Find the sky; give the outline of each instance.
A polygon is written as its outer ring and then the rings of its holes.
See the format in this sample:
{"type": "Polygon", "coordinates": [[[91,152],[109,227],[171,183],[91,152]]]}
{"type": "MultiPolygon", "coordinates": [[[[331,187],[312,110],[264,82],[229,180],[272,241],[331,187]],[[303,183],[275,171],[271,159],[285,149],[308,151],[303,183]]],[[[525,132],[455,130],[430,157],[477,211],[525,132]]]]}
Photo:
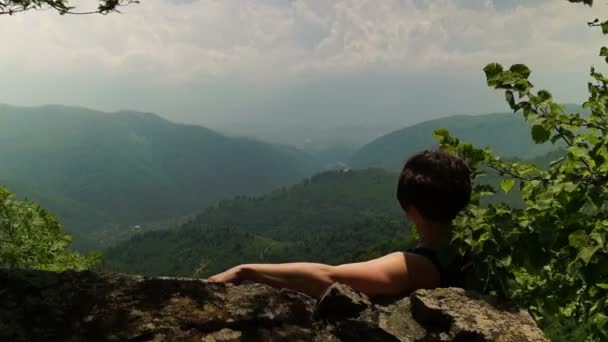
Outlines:
{"type": "MultiPolygon", "coordinates": [[[[591,8],[558,0],[247,0],[141,0],[140,4],[122,8],[123,13],[104,16],[61,16],[48,10],[0,17],[0,32],[4,33],[0,51],[1,86],[0,102],[17,105],[66,104],[110,111],[125,109],[155,112],[175,122],[195,123],[213,127],[277,126],[340,127],[359,125],[394,127],[452,114],[478,114],[508,110],[502,93],[487,88],[482,69],[488,62],[525,63],[533,70],[532,81],[539,87],[549,89],[560,102],[583,102],[585,95],[589,66],[603,64],[597,53],[605,40],[599,31],[587,28],[586,22],[598,17],[608,17],[608,6],[600,2],[591,8]]],[[[73,1],[84,11],[96,4],[92,0],[73,1]]]]}

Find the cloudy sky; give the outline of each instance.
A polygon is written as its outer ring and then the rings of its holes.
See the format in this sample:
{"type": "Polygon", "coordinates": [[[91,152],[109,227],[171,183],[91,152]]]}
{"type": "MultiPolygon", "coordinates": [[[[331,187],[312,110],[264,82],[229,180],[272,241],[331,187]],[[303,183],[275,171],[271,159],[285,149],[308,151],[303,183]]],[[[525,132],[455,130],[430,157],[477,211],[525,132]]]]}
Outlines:
{"type": "MultiPolygon", "coordinates": [[[[60,16],[49,11],[0,17],[0,29],[4,37],[0,49],[1,86],[0,102],[18,105],[57,103],[107,110],[131,109],[156,112],[175,121],[217,126],[240,123],[314,123],[323,126],[346,124],[408,124],[444,115],[506,111],[502,94],[486,88],[481,68],[489,62],[496,61],[506,64],[522,62],[533,68],[533,81],[539,86],[549,88],[562,102],[579,102],[583,99],[589,66],[602,64],[596,55],[604,39],[600,33],[586,27],[586,21],[599,17],[608,17],[608,5],[599,3],[592,9],[558,0],[195,0],[142,0],[141,4],[122,9],[124,13],[105,16],[60,16]]],[[[72,2],[84,9],[95,4],[86,0],[72,2]]]]}

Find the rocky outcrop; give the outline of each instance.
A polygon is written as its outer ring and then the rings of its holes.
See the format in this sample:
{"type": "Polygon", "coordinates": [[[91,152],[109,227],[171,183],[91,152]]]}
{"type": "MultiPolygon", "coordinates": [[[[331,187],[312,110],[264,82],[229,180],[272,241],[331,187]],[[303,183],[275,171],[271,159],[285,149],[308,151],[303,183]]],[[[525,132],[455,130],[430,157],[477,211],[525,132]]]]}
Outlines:
{"type": "Polygon", "coordinates": [[[345,285],[334,284],[318,302],[303,294],[256,284],[248,284],[236,286],[210,283],[193,279],[167,278],[148,278],[137,276],[88,272],[55,273],[36,271],[0,271],[0,341],[282,341],[547,341],[528,314],[522,311],[497,307],[480,297],[455,288],[418,291],[406,298],[373,300],[345,285]]]}

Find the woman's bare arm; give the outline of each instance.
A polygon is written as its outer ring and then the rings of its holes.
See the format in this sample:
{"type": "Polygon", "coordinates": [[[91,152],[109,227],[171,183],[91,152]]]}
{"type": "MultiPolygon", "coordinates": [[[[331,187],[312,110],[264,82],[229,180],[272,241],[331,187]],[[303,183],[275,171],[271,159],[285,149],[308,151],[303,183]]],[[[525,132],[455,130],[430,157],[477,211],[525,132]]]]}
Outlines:
{"type": "Polygon", "coordinates": [[[320,297],[330,285],[336,282],[348,285],[370,296],[383,295],[395,295],[419,288],[431,288],[439,286],[439,275],[430,261],[418,255],[408,253],[396,252],[379,258],[367,261],[333,266],[315,263],[257,264],[249,264],[238,266],[208,279],[209,281],[226,282],[238,282],[248,280],[267,284],[275,287],[288,288],[316,297],[320,297]]]}

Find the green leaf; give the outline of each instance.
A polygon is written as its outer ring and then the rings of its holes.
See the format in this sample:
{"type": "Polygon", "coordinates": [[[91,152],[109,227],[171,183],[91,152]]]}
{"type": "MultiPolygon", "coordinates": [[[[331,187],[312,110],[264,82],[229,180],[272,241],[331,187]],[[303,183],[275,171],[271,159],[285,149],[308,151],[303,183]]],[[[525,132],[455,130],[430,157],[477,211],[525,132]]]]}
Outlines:
{"type": "Polygon", "coordinates": [[[600,246],[604,246],[604,234],[603,234],[596,232],[592,232],[590,235],[590,239],[594,241],[600,246]]]}
{"type": "Polygon", "coordinates": [[[607,290],[608,290],[608,283],[598,283],[594,285],[602,289],[607,290]]]}
{"type": "Polygon", "coordinates": [[[537,143],[537,144],[546,142],[550,137],[550,131],[549,131],[542,126],[540,125],[534,125],[532,128],[531,132],[533,140],[537,143]]]}
{"type": "Polygon", "coordinates": [[[486,76],[487,82],[489,86],[495,86],[496,84],[495,78],[500,75],[503,71],[503,67],[500,64],[496,63],[489,63],[483,70],[486,76]]]}
{"type": "Polygon", "coordinates": [[[500,258],[500,263],[503,267],[507,267],[511,265],[512,259],[513,258],[509,255],[507,255],[507,256],[501,259],[500,258]]]}
{"type": "Polygon", "coordinates": [[[580,248],[584,246],[585,246],[587,239],[587,233],[583,230],[578,230],[568,235],[569,245],[575,248],[580,248]]]}
{"type": "Polygon", "coordinates": [[[433,136],[434,138],[439,141],[442,142],[447,138],[450,136],[449,131],[445,128],[439,128],[435,130],[434,129],[433,136]]]}
{"type": "Polygon", "coordinates": [[[540,99],[542,101],[547,101],[551,99],[552,97],[551,93],[546,90],[542,90],[538,91],[537,95],[540,99]]]}
{"type": "Polygon", "coordinates": [[[600,142],[601,140],[599,137],[593,134],[581,134],[580,136],[586,140],[593,144],[596,144],[600,142]]]}
{"type": "Polygon", "coordinates": [[[593,322],[598,328],[602,329],[605,324],[608,323],[608,316],[607,316],[602,313],[598,313],[593,316],[593,322]]]}
{"type": "Polygon", "coordinates": [[[505,93],[506,100],[509,105],[512,108],[510,109],[516,110],[517,108],[514,97],[513,91],[509,90],[508,89],[505,93]]]}
{"type": "Polygon", "coordinates": [[[490,63],[483,69],[488,79],[496,76],[503,72],[503,66],[497,63],[490,63]]]}
{"type": "Polygon", "coordinates": [[[604,34],[608,34],[608,21],[606,21],[601,24],[602,33],[604,34]]]}
{"type": "Polygon", "coordinates": [[[529,68],[526,65],[522,64],[515,64],[511,66],[509,70],[514,73],[517,74],[519,74],[522,78],[526,79],[530,76],[531,72],[529,68]]]}
{"type": "Polygon", "coordinates": [[[588,264],[590,260],[597,251],[599,250],[600,246],[594,245],[596,246],[590,246],[582,248],[579,252],[577,256],[577,259],[579,259],[583,260],[585,264],[588,264]]]}
{"type": "Polygon", "coordinates": [[[502,179],[500,183],[500,186],[502,190],[506,193],[508,193],[513,187],[515,183],[515,180],[510,178],[506,178],[508,179],[502,179]]]}
{"type": "Polygon", "coordinates": [[[600,56],[604,57],[608,57],[608,48],[606,47],[602,47],[600,51],[600,56]]]}
{"type": "Polygon", "coordinates": [[[568,151],[575,157],[580,158],[586,155],[588,151],[585,148],[577,146],[572,146],[568,148],[568,151]]]}

